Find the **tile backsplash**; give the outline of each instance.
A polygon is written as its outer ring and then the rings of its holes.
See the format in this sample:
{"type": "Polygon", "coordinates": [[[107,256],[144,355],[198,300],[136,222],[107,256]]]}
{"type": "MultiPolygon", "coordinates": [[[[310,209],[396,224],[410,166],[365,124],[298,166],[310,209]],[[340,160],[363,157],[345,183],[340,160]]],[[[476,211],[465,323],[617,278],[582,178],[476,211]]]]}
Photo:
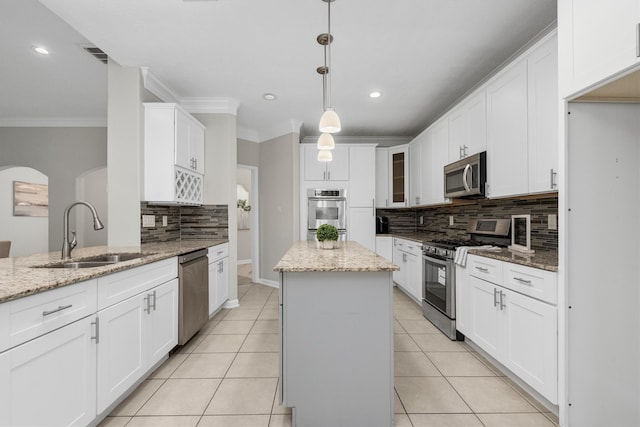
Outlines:
{"type": "Polygon", "coordinates": [[[449,237],[467,237],[467,227],[470,219],[477,218],[501,218],[510,219],[511,215],[526,214],[531,214],[531,232],[532,248],[547,249],[558,249],[558,230],[548,230],[548,214],[558,215],[558,197],[546,195],[506,199],[481,199],[466,205],[432,207],[428,208],[402,209],[378,209],[376,214],[389,217],[390,233],[408,232],[441,233],[449,237]],[[454,217],[454,225],[449,225],[449,216],[454,217]],[[420,224],[420,216],[423,216],[423,224],[420,224]]]}
{"type": "Polygon", "coordinates": [[[141,227],[141,243],[162,242],[183,239],[187,240],[204,239],[228,239],[228,205],[177,206],[151,205],[141,201],[141,215],[154,215],[156,219],[156,227],[141,227]],[[167,216],[167,227],[162,227],[162,216],[167,216]]]}

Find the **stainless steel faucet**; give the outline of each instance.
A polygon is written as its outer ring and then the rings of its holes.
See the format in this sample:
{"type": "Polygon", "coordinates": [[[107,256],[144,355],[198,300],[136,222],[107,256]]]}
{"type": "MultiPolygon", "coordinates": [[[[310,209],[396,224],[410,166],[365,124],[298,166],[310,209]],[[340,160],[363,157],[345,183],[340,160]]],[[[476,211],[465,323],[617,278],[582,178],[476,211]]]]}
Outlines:
{"type": "Polygon", "coordinates": [[[90,209],[93,217],[94,226],[94,230],[99,230],[104,228],[103,224],[100,220],[94,206],[87,202],[83,201],[78,201],[71,204],[65,209],[63,217],[63,234],[62,257],[63,260],[67,260],[71,258],[71,252],[77,244],[76,236],[76,232],[72,231],[72,238],[69,242],[68,229],[69,231],[69,215],[72,208],[77,205],[84,205],[90,209]]]}

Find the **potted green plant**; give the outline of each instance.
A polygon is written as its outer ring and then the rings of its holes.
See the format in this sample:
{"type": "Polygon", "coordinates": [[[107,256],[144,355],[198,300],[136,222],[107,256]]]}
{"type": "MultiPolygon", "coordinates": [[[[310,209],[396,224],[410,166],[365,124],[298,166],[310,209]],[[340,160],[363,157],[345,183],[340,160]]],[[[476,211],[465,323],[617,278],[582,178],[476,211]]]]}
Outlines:
{"type": "Polygon", "coordinates": [[[338,231],[336,227],[328,224],[324,224],[319,226],[316,233],[317,239],[323,249],[333,249],[336,245],[339,235],[338,231]]]}

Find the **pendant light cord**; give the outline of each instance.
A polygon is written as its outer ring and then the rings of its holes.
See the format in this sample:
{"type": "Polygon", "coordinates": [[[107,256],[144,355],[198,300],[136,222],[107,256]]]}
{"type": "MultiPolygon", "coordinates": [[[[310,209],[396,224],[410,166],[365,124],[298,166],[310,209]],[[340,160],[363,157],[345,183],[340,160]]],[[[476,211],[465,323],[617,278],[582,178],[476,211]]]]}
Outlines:
{"type": "Polygon", "coordinates": [[[331,95],[332,86],[331,81],[331,75],[332,71],[331,66],[331,46],[332,42],[331,27],[331,13],[330,8],[332,0],[327,1],[328,7],[328,39],[327,43],[328,47],[325,48],[328,53],[325,53],[325,60],[327,67],[328,80],[327,85],[327,101],[325,106],[325,110],[328,108],[332,108],[331,95]]]}

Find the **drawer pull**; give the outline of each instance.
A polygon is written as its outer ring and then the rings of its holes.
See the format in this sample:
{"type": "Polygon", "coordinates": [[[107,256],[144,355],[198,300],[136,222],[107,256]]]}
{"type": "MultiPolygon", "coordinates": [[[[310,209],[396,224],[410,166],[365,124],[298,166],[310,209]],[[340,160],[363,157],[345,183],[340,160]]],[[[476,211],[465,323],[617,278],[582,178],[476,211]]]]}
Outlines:
{"type": "Polygon", "coordinates": [[[64,306],[60,306],[56,309],[48,311],[43,311],[42,316],[47,316],[57,312],[59,312],[68,308],[72,308],[72,304],[71,304],[64,306]]]}
{"type": "Polygon", "coordinates": [[[490,271],[487,268],[483,267],[476,266],[475,268],[480,271],[484,273],[488,273],[490,271]]]}
{"type": "Polygon", "coordinates": [[[500,310],[503,310],[506,306],[506,304],[504,304],[503,298],[507,295],[501,291],[500,292],[500,310]]]}
{"type": "Polygon", "coordinates": [[[515,280],[521,283],[525,284],[530,285],[532,284],[531,280],[524,279],[519,277],[514,277],[514,281],[515,280]]]}
{"type": "MultiPolygon", "coordinates": [[[[497,307],[498,305],[498,292],[499,292],[497,288],[494,288],[494,307],[497,307]]],[[[500,293],[501,295],[501,290],[500,293]]]]}
{"type": "Polygon", "coordinates": [[[99,319],[100,318],[96,317],[95,322],[91,322],[91,325],[95,325],[95,336],[91,336],[91,340],[95,340],[96,344],[99,344],[99,319]]]}

